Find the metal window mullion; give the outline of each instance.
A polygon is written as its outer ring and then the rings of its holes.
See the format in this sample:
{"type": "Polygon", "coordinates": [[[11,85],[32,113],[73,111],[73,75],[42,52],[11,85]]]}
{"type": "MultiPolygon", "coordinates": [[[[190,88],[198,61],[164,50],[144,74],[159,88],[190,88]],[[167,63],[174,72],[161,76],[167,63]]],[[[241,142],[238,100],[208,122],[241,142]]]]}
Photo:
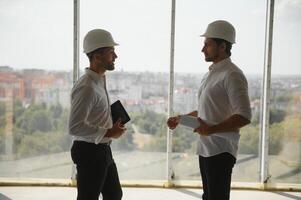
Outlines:
{"type": "MultiPolygon", "coordinates": [[[[80,15],[80,0],[74,0],[73,3],[74,12],[73,15],[73,84],[78,80],[79,76],[79,41],[80,15]]],[[[73,163],[72,167],[71,178],[71,184],[75,185],[76,181],[76,167],[73,163]]]]}
{"type": "Polygon", "coordinates": [[[74,0],[73,3],[74,8],[74,12],[73,17],[74,15],[73,24],[73,82],[74,84],[77,80],[79,76],[79,38],[80,20],[80,0],[74,0]]]}
{"type": "Polygon", "coordinates": [[[268,159],[269,137],[269,112],[270,100],[271,78],[271,72],[272,52],[273,32],[274,10],[274,0],[267,0],[266,26],[265,45],[264,67],[263,82],[263,91],[261,115],[261,152],[260,157],[261,155],[260,162],[260,182],[264,184],[268,182],[269,177],[268,172],[269,171],[268,164],[268,159]]]}
{"type": "MultiPolygon", "coordinates": [[[[170,44],[170,64],[169,83],[168,103],[168,117],[172,116],[174,114],[173,109],[174,86],[174,52],[175,32],[175,12],[176,0],[172,0],[171,15],[171,34],[170,39],[171,37],[170,44]]],[[[172,181],[172,176],[173,172],[172,165],[172,131],[169,129],[167,129],[167,184],[170,185],[172,181]]]]}

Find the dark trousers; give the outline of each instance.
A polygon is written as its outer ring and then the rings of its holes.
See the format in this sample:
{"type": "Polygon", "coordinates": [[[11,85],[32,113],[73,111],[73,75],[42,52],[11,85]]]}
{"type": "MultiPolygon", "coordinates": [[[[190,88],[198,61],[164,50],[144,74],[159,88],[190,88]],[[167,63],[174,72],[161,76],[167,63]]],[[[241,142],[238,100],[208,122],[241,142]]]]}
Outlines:
{"type": "Polygon", "coordinates": [[[73,161],[77,167],[77,189],[78,193],[77,200],[98,200],[101,192],[104,200],[122,200],[122,191],[115,162],[114,162],[110,146],[106,144],[95,144],[79,141],[74,141],[73,145],[71,149],[71,156],[73,161]]]}
{"type": "Polygon", "coordinates": [[[209,157],[205,157],[199,156],[199,162],[202,179],[203,187],[203,191],[202,200],[230,200],[230,195],[231,179],[232,169],[237,159],[229,153],[222,153],[217,155],[209,157]]]}

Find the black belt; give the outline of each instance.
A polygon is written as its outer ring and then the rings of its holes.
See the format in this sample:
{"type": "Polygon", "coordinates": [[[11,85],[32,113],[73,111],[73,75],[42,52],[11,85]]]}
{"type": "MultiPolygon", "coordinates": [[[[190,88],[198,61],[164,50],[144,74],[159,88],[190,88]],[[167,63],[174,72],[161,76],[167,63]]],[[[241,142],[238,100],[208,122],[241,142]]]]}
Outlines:
{"type": "Polygon", "coordinates": [[[106,143],[99,143],[97,144],[84,141],[75,140],[73,143],[76,144],[87,144],[99,146],[110,146],[110,145],[112,141],[110,141],[106,143]]]}

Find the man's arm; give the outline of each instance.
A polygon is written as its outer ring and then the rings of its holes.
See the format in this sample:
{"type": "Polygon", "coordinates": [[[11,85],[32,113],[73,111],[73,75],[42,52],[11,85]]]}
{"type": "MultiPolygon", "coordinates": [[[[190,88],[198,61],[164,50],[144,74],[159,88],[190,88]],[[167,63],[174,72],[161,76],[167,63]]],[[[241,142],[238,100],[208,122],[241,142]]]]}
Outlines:
{"type": "Polygon", "coordinates": [[[249,120],[242,116],[238,114],[235,114],[231,116],[231,117],[220,123],[212,126],[209,126],[208,131],[209,135],[210,134],[218,132],[227,132],[237,130],[242,127],[250,123],[250,120],[249,120]]]}
{"type": "Polygon", "coordinates": [[[224,121],[218,124],[210,126],[203,121],[202,119],[198,118],[200,123],[201,124],[199,128],[195,129],[194,132],[196,132],[200,134],[201,135],[208,135],[213,134],[219,132],[229,132],[238,131],[238,129],[250,123],[250,120],[249,120],[242,116],[238,114],[235,114],[233,115],[224,121]]]}
{"type": "Polygon", "coordinates": [[[114,123],[112,128],[108,129],[105,135],[105,137],[114,138],[115,138],[115,139],[120,137],[126,130],[126,129],[122,123],[121,124],[121,119],[119,119],[114,123]]]}
{"type": "MultiPolygon", "coordinates": [[[[168,127],[173,130],[174,129],[176,128],[180,121],[180,115],[176,116],[168,118],[167,123],[168,127]]],[[[193,111],[185,115],[189,115],[192,116],[197,117],[198,112],[197,111],[193,111]]]]}

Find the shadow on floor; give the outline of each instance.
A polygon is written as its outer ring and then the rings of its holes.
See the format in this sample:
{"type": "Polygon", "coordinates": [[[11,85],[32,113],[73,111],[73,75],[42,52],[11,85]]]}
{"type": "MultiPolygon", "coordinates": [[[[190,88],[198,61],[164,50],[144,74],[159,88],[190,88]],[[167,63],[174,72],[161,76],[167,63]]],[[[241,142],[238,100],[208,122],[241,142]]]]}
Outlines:
{"type": "MultiPolygon", "coordinates": [[[[176,189],[175,191],[186,194],[187,195],[201,199],[200,198],[203,196],[201,194],[191,191],[184,189],[176,189]]],[[[201,193],[201,190],[200,191],[201,193]]]]}
{"type": "Polygon", "coordinates": [[[253,155],[243,158],[237,160],[236,163],[236,164],[243,163],[249,161],[258,157],[258,155],[253,155]]]}
{"type": "Polygon", "coordinates": [[[294,200],[301,200],[301,197],[299,196],[295,196],[297,195],[290,194],[283,192],[272,192],[274,193],[288,198],[294,200]]]}
{"type": "Polygon", "coordinates": [[[301,169],[300,168],[296,168],[296,169],[291,170],[288,172],[283,174],[276,177],[274,178],[278,179],[282,179],[287,178],[294,176],[295,176],[300,173],[301,173],[301,169]]]}
{"type": "Polygon", "coordinates": [[[12,199],[6,196],[1,193],[0,194],[0,200],[12,200],[12,199]]]}

